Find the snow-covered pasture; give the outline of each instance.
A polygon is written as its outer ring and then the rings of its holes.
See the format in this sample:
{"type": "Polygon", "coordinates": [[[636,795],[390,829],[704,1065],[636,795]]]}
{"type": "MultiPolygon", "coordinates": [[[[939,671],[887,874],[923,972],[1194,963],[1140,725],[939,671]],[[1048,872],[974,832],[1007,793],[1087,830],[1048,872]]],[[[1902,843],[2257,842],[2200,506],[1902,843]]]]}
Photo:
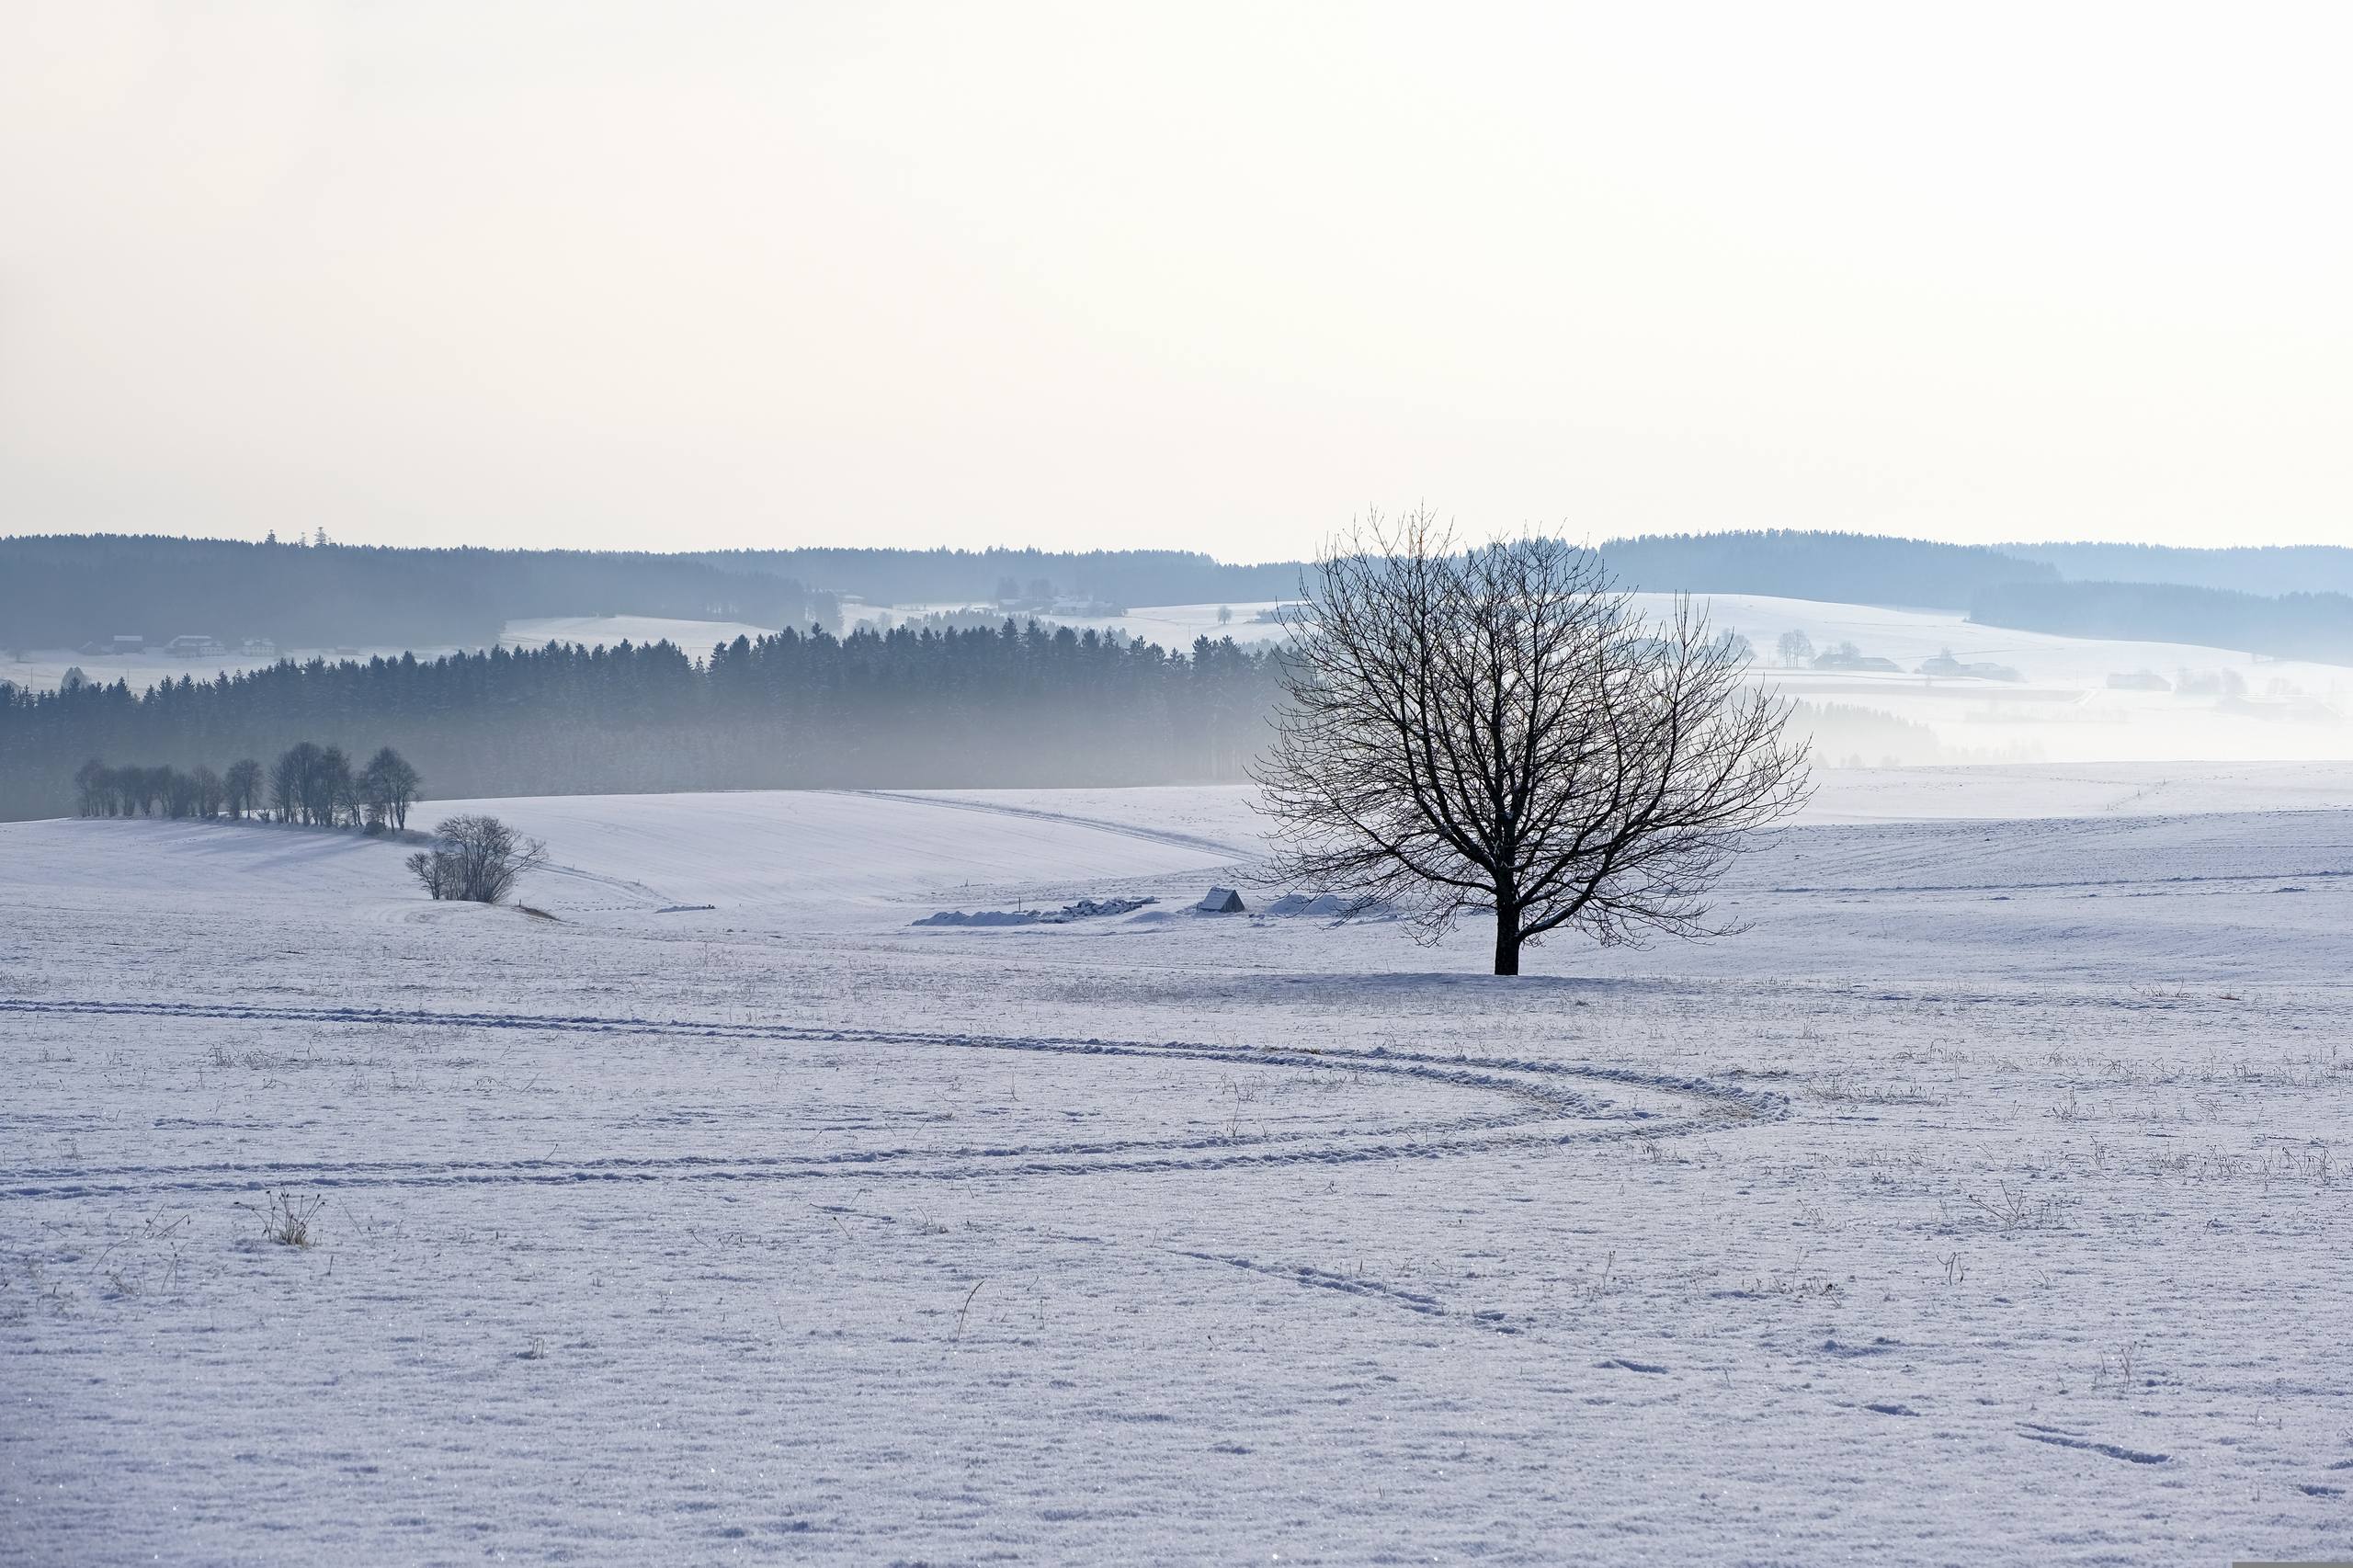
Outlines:
{"type": "Polygon", "coordinates": [[[1604,952],[1555,941],[1515,981],[1483,976],[1480,932],[1425,949],[1399,925],[1184,914],[1209,881],[1247,881],[1257,828],[1240,790],[590,798],[474,802],[547,839],[555,863],[523,896],[555,917],[423,902],[388,844],[283,828],[135,821],[0,824],[0,1561],[1432,1561],[2148,1562],[2340,1556],[2353,1526],[2353,1377],[2347,1369],[2353,772],[2005,768],[1841,780],[1724,891],[1751,929],[1709,948],[1604,952]],[[1000,928],[911,926],[933,910],[1151,895],[1142,915],[1000,928]],[[306,1248],[266,1240],[273,1192],[313,1212],[306,1248]]]}

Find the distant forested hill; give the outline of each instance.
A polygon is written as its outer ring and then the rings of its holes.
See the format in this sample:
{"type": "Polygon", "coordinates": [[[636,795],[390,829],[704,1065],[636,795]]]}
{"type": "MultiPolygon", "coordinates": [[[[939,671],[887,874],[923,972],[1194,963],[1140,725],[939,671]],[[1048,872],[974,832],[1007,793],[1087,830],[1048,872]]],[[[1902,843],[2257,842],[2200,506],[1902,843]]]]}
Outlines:
{"type": "Polygon", "coordinates": [[[734,620],[779,628],[835,618],[834,601],[771,571],[729,568],[685,556],[557,551],[432,550],[101,535],[0,539],[0,642],[11,646],[72,647],[116,634],[138,634],[155,643],[184,633],[234,639],[263,636],[290,646],[383,645],[411,647],[488,645],[509,619],[607,614],[734,620]]]}
{"type": "Polygon", "coordinates": [[[1905,608],[1965,609],[1977,591],[1990,585],[2015,582],[2056,582],[2059,569],[1983,546],[1963,546],[1881,536],[1779,529],[1723,533],[1665,535],[1608,540],[1598,549],[1621,585],[1647,591],[1758,595],[1905,608]]]}
{"type": "Polygon", "coordinates": [[[1122,607],[1278,599],[1296,596],[1302,564],[1297,562],[1248,565],[1221,563],[1205,553],[1161,550],[1055,551],[1022,549],[928,550],[809,548],[706,553],[699,559],[739,570],[778,573],[824,588],[882,604],[992,603],[1010,586],[1012,597],[1031,600],[1072,594],[1106,601],[1122,607]]]}
{"type": "MultiPolygon", "coordinates": [[[[0,646],[74,647],[115,635],[267,637],[285,646],[484,647],[510,619],[602,614],[735,620],[766,627],[838,626],[838,594],[882,604],[988,604],[1006,596],[1029,606],[1067,595],[1128,608],[1164,604],[1246,602],[1295,597],[1302,562],[1237,565],[1186,551],[801,549],[685,553],[407,549],[121,536],[0,538],[0,646]]],[[[2353,551],[2325,547],[2201,551],[2099,545],[1964,546],[1853,533],[1768,530],[1611,539],[1599,547],[1607,566],[1629,587],[1963,610],[2017,627],[2339,656],[2329,606],[2292,606],[2272,614],[2196,595],[2227,589],[2280,595],[2353,591],[2353,551]],[[2177,574],[2189,593],[2128,594],[2177,574]],[[2116,567],[2097,582],[2071,582],[2078,567],[2116,567]]]]}
{"type": "Polygon", "coordinates": [[[1979,590],[1971,608],[1971,619],[1984,624],[2080,637],[2189,643],[2280,657],[2353,665],[2353,597],[2335,593],[2299,593],[2269,597],[2174,584],[2070,582],[1994,585],[1979,590]]]}
{"type": "Polygon", "coordinates": [[[2196,549],[2152,545],[2085,542],[2000,545],[2006,553],[2052,565],[2070,580],[2125,583],[2165,583],[2266,595],[2323,592],[2353,594],[2353,549],[2338,546],[2285,546],[2196,549]]]}

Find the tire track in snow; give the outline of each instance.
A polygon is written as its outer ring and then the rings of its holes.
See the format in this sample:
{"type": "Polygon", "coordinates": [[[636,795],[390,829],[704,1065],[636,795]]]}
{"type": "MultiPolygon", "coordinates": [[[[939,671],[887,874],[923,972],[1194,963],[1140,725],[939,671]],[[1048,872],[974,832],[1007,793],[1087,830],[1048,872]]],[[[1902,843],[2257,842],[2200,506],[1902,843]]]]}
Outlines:
{"type": "Polygon", "coordinates": [[[1224,1266],[1310,1288],[1323,1289],[1396,1306],[1427,1317],[1447,1318],[1509,1336],[1522,1332],[1499,1311],[1455,1312],[1436,1297],[1360,1277],[1341,1274],[1308,1266],[1269,1266],[1244,1256],[1179,1249],[1162,1249],[1176,1256],[1224,1266]]]}
{"type": "Polygon", "coordinates": [[[1029,807],[935,797],[915,793],[882,790],[841,791],[863,798],[1023,818],[1082,827],[1176,847],[1211,852],[1238,862],[1258,859],[1262,852],[1199,835],[1029,807]]]}
{"type": "Polygon", "coordinates": [[[1494,1094],[1506,1102],[1494,1113],[1358,1131],[1296,1131],[1204,1137],[848,1151],[809,1154],[707,1154],[571,1159],[361,1161],[0,1169],[0,1195],[21,1198],[115,1196],[179,1191],[243,1190],[275,1183],[314,1187],[431,1187],[674,1180],[746,1181],[855,1177],[957,1180],[994,1175],[1050,1176],[1206,1170],[1438,1156],[1476,1151],[1684,1134],[1740,1120],[1776,1119],[1789,1113],[1785,1098],[1769,1093],[1597,1064],[1347,1049],[1232,1048],[1191,1043],[718,1023],[634,1017],[436,1012],[417,1009],[0,999],[0,1013],[174,1017],[192,1020],[473,1028],[749,1040],[784,1045],[841,1043],[1188,1061],[1405,1078],[1494,1094]],[[1681,1115],[1620,1102],[1588,1092],[1600,1086],[1677,1101],[1681,1115]]]}

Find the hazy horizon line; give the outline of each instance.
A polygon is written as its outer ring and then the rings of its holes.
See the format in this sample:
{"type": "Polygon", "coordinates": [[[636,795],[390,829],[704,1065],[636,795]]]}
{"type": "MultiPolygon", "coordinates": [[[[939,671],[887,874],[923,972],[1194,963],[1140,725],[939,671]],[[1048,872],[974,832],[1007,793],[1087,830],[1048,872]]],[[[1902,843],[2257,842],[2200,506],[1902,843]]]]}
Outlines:
{"type": "MultiPolygon", "coordinates": [[[[1201,556],[1221,566],[1251,567],[1281,565],[1314,560],[1315,554],[1232,558],[1202,547],[1173,543],[1025,544],[916,544],[870,541],[646,546],[420,541],[397,542],[377,538],[337,537],[329,533],[327,546],[358,549],[498,551],[682,557],[791,552],[799,551],[892,551],[909,553],[991,554],[1177,553],[1201,556]]],[[[1455,523],[1465,539],[1552,537],[1596,550],[1608,543],[1667,539],[1768,534],[1892,540],[2004,553],[2019,550],[2092,547],[2212,553],[2250,551],[2353,550],[2353,544],[2315,540],[2272,540],[2190,545],[2131,538],[2081,536],[2019,537],[1997,541],[1959,540],[1925,532],[1880,532],[1850,528],[1702,527],[1594,535],[1548,531],[1536,524],[1516,529],[1472,529],[1455,523]]],[[[163,540],[256,545],[268,542],[276,528],[264,529],[264,537],[151,529],[40,529],[0,525],[0,540],[54,539],[163,540]]],[[[309,533],[292,533],[278,543],[313,548],[309,533]]]]}

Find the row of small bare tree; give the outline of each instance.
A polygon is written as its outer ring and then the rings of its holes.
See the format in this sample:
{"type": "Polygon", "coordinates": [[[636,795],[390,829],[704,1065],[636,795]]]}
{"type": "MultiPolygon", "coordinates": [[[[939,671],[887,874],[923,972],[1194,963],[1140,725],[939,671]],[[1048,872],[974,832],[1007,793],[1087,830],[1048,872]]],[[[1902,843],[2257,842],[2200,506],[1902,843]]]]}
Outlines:
{"type": "Polygon", "coordinates": [[[204,766],[183,770],[169,767],[111,766],[95,758],[75,773],[78,809],[84,816],[256,817],[314,825],[359,827],[371,832],[404,829],[408,812],[421,794],[422,776],[392,747],[381,748],[357,772],[340,748],[302,742],[282,753],[267,772],[256,759],[239,760],[222,773],[204,766]]]}
{"type": "MultiPolygon", "coordinates": [[[[303,742],[283,752],[266,774],[257,760],[241,760],[222,773],[208,767],[112,767],[93,759],[75,775],[85,816],[164,815],[176,818],[256,817],[321,826],[358,826],[369,833],[402,830],[421,790],[421,775],[391,747],[382,748],[356,774],[339,748],[303,742]]],[[[495,817],[463,813],[437,824],[432,847],[409,855],[404,864],[433,899],[497,903],[506,900],[524,874],[547,863],[542,842],[518,835],[495,817]]]]}
{"type": "Polygon", "coordinates": [[[262,789],[260,765],[249,759],[233,764],[223,773],[204,766],[184,770],[169,767],[109,766],[95,758],[79,768],[74,776],[79,813],[85,816],[244,817],[260,811],[262,789]]]}
{"type": "Polygon", "coordinates": [[[280,820],[328,826],[349,825],[378,831],[405,829],[407,812],[419,797],[423,779],[416,769],[390,746],[381,748],[356,773],[339,747],[301,742],[279,755],[269,772],[270,799],[280,820]]]}

